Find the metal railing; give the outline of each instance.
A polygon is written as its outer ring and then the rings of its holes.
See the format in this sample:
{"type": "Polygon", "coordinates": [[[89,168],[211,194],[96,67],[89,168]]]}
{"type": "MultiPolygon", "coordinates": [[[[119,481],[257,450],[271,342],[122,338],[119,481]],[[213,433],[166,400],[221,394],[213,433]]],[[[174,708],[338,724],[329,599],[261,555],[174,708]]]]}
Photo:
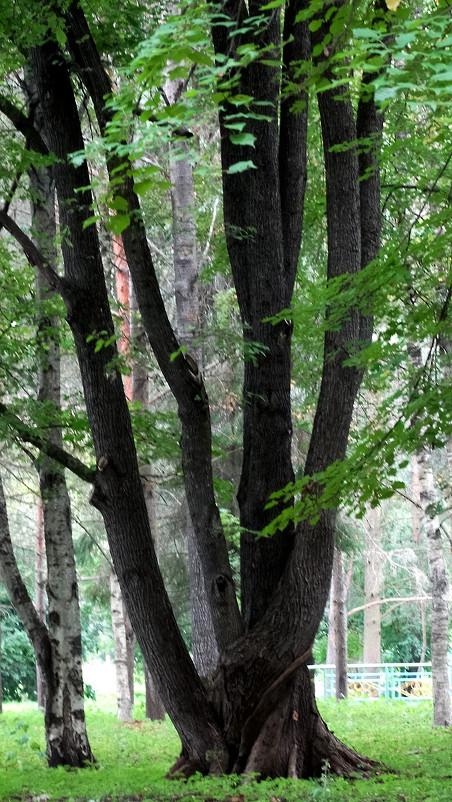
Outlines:
{"type": "MultiPolygon", "coordinates": [[[[432,676],[431,663],[380,663],[376,664],[347,664],[348,698],[365,699],[381,698],[395,700],[432,699],[432,676]]],[[[316,697],[322,699],[335,698],[335,665],[310,665],[315,677],[316,697]]],[[[450,681],[452,689],[452,666],[450,666],[450,681]]]]}

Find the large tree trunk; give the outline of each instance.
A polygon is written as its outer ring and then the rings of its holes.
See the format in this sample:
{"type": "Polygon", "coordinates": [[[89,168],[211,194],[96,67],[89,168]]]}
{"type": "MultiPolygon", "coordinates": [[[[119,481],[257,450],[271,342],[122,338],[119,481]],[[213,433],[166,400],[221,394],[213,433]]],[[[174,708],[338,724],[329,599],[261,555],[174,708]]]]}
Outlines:
{"type": "MultiPolygon", "coordinates": [[[[183,432],[181,442],[187,496],[196,534],[217,641],[221,655],[215,690],[215,709],[229,757],[229,769],[239,754],[243,732],[245,745],[242,761],[245,768],[264,713],[252,714],[261,698],[272,699],[273,709],[278,706],[271,687],[281,688],[300,653],[307,657],[324,608],[331,574],[335,512],[323,511],[317,525],[301,524],[297,538],[293,526],[270,539],[255,539],[255,535],[276,513],[264,509],[270,493],[284,486],[293,476],[291,461],[290,366],[290,326],[285,321],[275,326],[262,321],[290,304],[300,242],[305,178],[306,114],[289,115],[292,98],[282,105],[280,127],[276,110],[270,123],[253,120],[248,124],[256,139],[256,148],[232,147],[225,123],[227,103],[222,116],[222,152],[227,243],[243,321],[246,348],[258,343],[261,351],[245,364],[244,464],[239,494],[242,524],[250,532],[242,539],[242,606],[249,635],[237,642],[242,628],[231,592],[231,575],[213,496],[210,461],[210,429],[207,400],[199,371],[187,361],[168,359],[178,346],[165,315],[145,239],[139,224],[124,230],[123,238],[144,324],[159,363],[177,399],[183,432]],[[245,175],[226,172],[237,160],[252,158],[258,167],[245,175]]],[[[331,146],[357,140],[351,104],[345,100],[346,89],[322,94],[319,99],[324,140],[327,183],[329,278],[358,271],[378,250],[379,218],[378,170],[359,186],[358,160],[354,149],[332,153],[331,146]],[[365,226],[366,248],[361,248],[361,226],[365,226]]],[[[370,326],[354,311],[338,331],[326,332],[324,373],[306,470],[309,475],[344,457],[354,400],[362,373],[343,364],[359,343],[367,341],[370,326]]],[[[111,89],[78,7],[70,5],[68,41],[93,100],[102,131],[109,117],[102,99],[111,89]]],[[[279,70],[272,66],[254,63],[241,71],[240,91],[276,109],[279,95],[279,70]]],[[[284,73],[290,78],[294,59],[309,56],[309,32],[307,24],[293,22],[303,3],[293,2],[285,10],[284,73]]],[[[272,10],[260,43],[278,48],[280,40],[279,15],[272,10]]],[[[216,49],[229,56],[239,42],[230,42],[222,26],[214,31],[216,49]]],[[[248,12],[244,4],[236,0],[225,7],[236,24],[248,12]]],[[[190,774],[197,766],[184,744],[182,758],[175,768],[190,774]]],[[[125,178],[121,191],[132,211],[137,209],[137,200],[125,178]]],[[[361,133],[373,115],[372,99],[366,99],[367,111],[361,110],[361,133]]],[[[170,714],[181,731],[181,711],[173,706],[179,690],[174,688],[170,714]]],[[[305,721],[299,716],[293,737],[301,736],[305,721]]],[[[349,751],[349,766],[359,764],[349,751]]],[[[365,158],[376,161],[372,147],[365,158]]],[[[288,770],[280,763],[278,774],[288,770]]],[[[268,774],[264,760],[260,771],[268,774]]]]}

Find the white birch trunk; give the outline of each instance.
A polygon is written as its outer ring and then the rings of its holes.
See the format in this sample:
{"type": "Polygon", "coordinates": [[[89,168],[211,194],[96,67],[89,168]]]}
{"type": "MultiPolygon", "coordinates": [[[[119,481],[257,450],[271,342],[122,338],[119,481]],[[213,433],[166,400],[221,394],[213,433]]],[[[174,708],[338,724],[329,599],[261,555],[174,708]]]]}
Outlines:
{"type": "Polygon", "coordinates": [[[365,604],[370,606],[364,608],[364,642],[363,657],[364,663],[373,664],[381,662],[381,608],[379,604],[373,604],[381,598],[383,578],[382,569],[381,531],[381,508],[378,506],[369,510],[367,516],[367,523],[365,535],[365,563],[364,582],[365,604]]]}
{"type": "MultiPolygon", "coordinates": [[[[43,511],[42,498],[38,498],[35,552],[35,604],[38,615],[43,622],[45,622],[46,606],[46,597],[45,588],[46,582],[45,559],[45,541],[43,511]]],[[[37,698],[38,707],[44,709],[45,705],[45,683],[38,662],[36,662],[37,698]]]]}
{"type": "Polygon", "coordinates": [[[133,702],[131,694],[131,689],[127,643],[126,618],[126,613],[117,577],[112,566],[110,574],[110,596],[112,623],[114,640],[115,663],[116,681],[117,711],[118,720],[130,722],[133,717],[133,702]]]}
{"type": "MultiPolygon", "coordinates": [[[[45,714],[48,762],[50,766],[64,764],[77,766],[94,760],[88,741],[85,723],[81,644],[81,628],[76,569],[73,549],[70,502],[63,469],[46,457],[41,457],[39,465],[39,477],[42,502],[47,570],[48,622],[52,654],[51,669],[45,677],[45,714]]],[[[32,219],[37,245],[51,263],[57,263],[54,242],[56,233],[54,188],[50,173],[47,169],[30,171],[30,182],[33,192],[32,219]]],[[[60,406],[60,356],[58,338],[52,333],[58,325],[58,319],[43,318],[39,321],[38,342],[42,347],[40,355],[39,400],[47,402],[57,410],[60,406]]],[[[43,302],[53,295],[42,276],[38,272],[36,280],[38,299],[43,302]]],[[[61,428],[54,424],[49,426],[48,439],[58,445],[62,443],[61,428]]],[[[38,110],[34,120],[39,120],[38,110]]]]}
{"type": "MultiPolygon", "coordinates": [[[[451,726],[452,720],[448,658],[448,644],[450,609],[449,598],[449,586],[442,544],[440,523],[436,508],[436,497],[431,459],[431,450],[427,445],[418,452],[417,459],[419,478],[420,501],[423,517],[423,526],[427,540],[428,561],[432,593],[431,642],[431,653],[433,688],[433,724],[439,726],[451,726]]],[[[420,347],[412,344],[408,348],[413,366],[419,371],[422,367],[422,356],[420,347]]]]}
{"type": "Polygon", "coordinates": [[[441,537],[440,520],[435,512],[436,498],[433,475],[430,463],[430,452],[424,449],[418,456],[421,502],[424,512],[424,526],[427,538],[428,561],[432,592],[431,643],[431,652],[433,687],[433,723],[437,726],[451,726],[452,720],[448,658],[448,641],[450,612],[449,587],[441,537]]]}

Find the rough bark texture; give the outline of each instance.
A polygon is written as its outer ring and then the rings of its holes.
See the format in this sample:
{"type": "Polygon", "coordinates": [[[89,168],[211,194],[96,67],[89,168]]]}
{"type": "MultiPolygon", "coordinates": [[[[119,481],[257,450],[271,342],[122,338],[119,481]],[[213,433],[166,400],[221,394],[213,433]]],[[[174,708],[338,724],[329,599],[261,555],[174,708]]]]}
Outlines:
{"type": "MultiPolygon", "coordinates": [[[[217,643],[221,650],[242,633],[242,622],[234,590],[226,543],[214,494],[211,461],[211,425],[207,395],[198,366],[181,355],[179,359],[172,359],[172,355],[179,350],[179,345],[166,313],[141,217],[138,198],[134,192],[132,180],[125,175],[123,184],[118,190],[127,201],[130,212],[135,216],[135,223],[123,232],[123,242],[144,327],[162,372],[177,402],[182,429],[181,442],[182,459],[187,499],[198,545],[217,643]]],[[[113,90],[81,10],[76,3],[71,3],[68,13],[68,40],[73,56],[93,102],[100,128],[103,132],[113,112],[105,108],[104,97],[113,90]]],[[[119,161],[115,156],[107,162],[110,172],[118,167],[119,161]]]]}
{"type": "MultiPolygon", "coordinates": [[[[271,122],[250,121],[250,129],[256,138],[256,149],[233,147],[223,127],[222,152],[227,243],[244,326],[245,346],[248,350],[258,344],[258,352],[245,365],[244,463],[239,492],[242,524],[251,532],[242,540],[243,607],[248,636],[236,641],[242,627],[229,591],[230,577],[218,515],[213,499],[210,462],[210,426],[205,391],[199,373],[186,374],[187,360],[168,360],[178,344],[166,320],[144,236],[138,224],[124,231],[124,244],[146,330],[160,365],[178,401],[183,430],[181,443],[188,498],[196,533],[218,643],[222,654],[216,680],[215,707],[232,763],[240,748],[242,729],[261,698],[311,644],[321,617],[329,586],[333,553],[334,511],[323,512],[317,525],[302,524],[296,539],[293,527],[269,540],[256,540],[255,534],[275,513],[263,510],[269,494],[292,479],[290,395],[290,324],[271,325],[262,321],[290,303],[295,271],[293,237],[301,236],[303,180],[297,184],[300,214],[285,225],[294,196],[281,186],[291,178],[278,167],[290,161],[297,176],[306,169],[302,115],[287,123],[292,130],[281,147],[278,138],[279,70],[268,64],[251,64],[240,75],[240,90],[265,103],[271,122]],[[228,167],[242,158],[252,158],[258,168],[245,175],[226,173],[228,167]],[[289,142],[298,141],[303,146],[289,150],[289,142]],[[268,187],[280,187],[280,191],[269,192],[268,187]]],[[[333,93],[323,93],[320,100],[327,176],[330,256],[328,276],[357,272],[361,265],[358,166],[355,150],[331,155],[330,145],[357,140],[350,104],[336,100],[333,93]]],[[[361,379],[360,372],[342,364],[368,332],[359,313],[352,313],[339,331],[326,333],[325,368],[306,470],[311,474],[344,457],[354,399],[361,379]]],[[[71,5],[69,40],[75,59],[82,69],[102,129],[107,119],[102,98],[110,89],[79,12],[71,5]]],[[[278,15],[273,9],[258,36],[261,43],[278,49],[280,33],[278,15]]],[[[229,54],[246,36],[230,42],[223,27],[214,31],[216,49],[229,54]]],[[[296,24],[296,50],[289,58],[302,57],[309,33],[306,24],[296,24]]],[[[223,6],[236,23],[248,12],[244,4],[231,1],[223,6]]],[[[184,752],[175,769],[188,773],[197,768],[184,752]]],[[[120,191],[134,211],[138,201],[125,182],[120,191]]],[[[292,20],[304,3],[289,3],[292,20]]],[[[260,3],[249,3],[250,16],[260,8],[260,3]]],[[[283,760],[276,771],[284,773],[283,760]]]]}
{"type": "Polygon", "coordinates": [[[347,660],[348,656],[347,641],[347,631],[346,588],[344,568],[344,554],[336,547],[334,551],[332,578],[332,589],[331,598],[333,610],[335,653],[335,695],[337,700],[347,698],[348,694],[347,671],[347,660]]]}
{"type": "MultiPolygon", "coordinates": [[[[10,536],[3,486],[0,478],[0,563],[3,581],[11,601],[32,643],[46,686],[45,722],[47,759],[50,767],[61,765],[81,767],[94,761],[86,734],[83,704],[83,686],[81,682],[81,650],[80,637],[75,636],[71,616],[73,606],[69,598],[69,608],[57,611],[54,606],[49,608],[49,631],[40,619],[26,588],[16,562],[10,536]]],[[[65,561],[61,567],[62,581],[70,579],[65,561]]],[[[61,601],[62,596],[57,584],[55,597],[61,601]]],[[[70,584],[65,595],[73,596],[73,588],[70,584]]],[[[55,569],[55,565],[48,564],[50,575],[55,569]]]]}
{"type": "Polygon", "coordinates": [[[2,622],[1,613],[0,616],[0,715],[3,711],[3,695],[2,678],[1,666],[2,644],[2,622]]]}

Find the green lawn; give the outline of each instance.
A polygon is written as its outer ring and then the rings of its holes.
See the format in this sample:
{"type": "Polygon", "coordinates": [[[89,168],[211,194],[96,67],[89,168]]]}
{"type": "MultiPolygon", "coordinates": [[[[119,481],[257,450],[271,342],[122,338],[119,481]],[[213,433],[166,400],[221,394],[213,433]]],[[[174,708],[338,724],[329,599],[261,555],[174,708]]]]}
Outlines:
{"type": "Polygon", "coordinates": [[[326,774],[322,781],[273,781],[258,783],[254,778],[244,783],[237,777],[217,779],[195,777],[187,783],[162,779],[178,754],[178,740],[170,723],[156,724],[142,720],[142,705],[136,709],[137,721],[129,725],[116,722],[113,697],[99,697],[97,701],[87,703],[87,720],[91,745],[99,766],[82,770],[47,769],[44,754],[43,716],[32,703],[6,704],[0,719],[0,800],[45,802],[58,799],[95,802],[112,798],[116,801],[121,799],[193,802],[293,802],[300,800],[343,802],[350,800],[409,802],[450,802],[452,798],[452,730],[432,729],[431,702],[386,702],[382,701],[322,703],[321,710],[331,729],[342,739],[359,751],[383,762],[399,773],[381,773],[369,780],[332,779],[326,774]]]}

